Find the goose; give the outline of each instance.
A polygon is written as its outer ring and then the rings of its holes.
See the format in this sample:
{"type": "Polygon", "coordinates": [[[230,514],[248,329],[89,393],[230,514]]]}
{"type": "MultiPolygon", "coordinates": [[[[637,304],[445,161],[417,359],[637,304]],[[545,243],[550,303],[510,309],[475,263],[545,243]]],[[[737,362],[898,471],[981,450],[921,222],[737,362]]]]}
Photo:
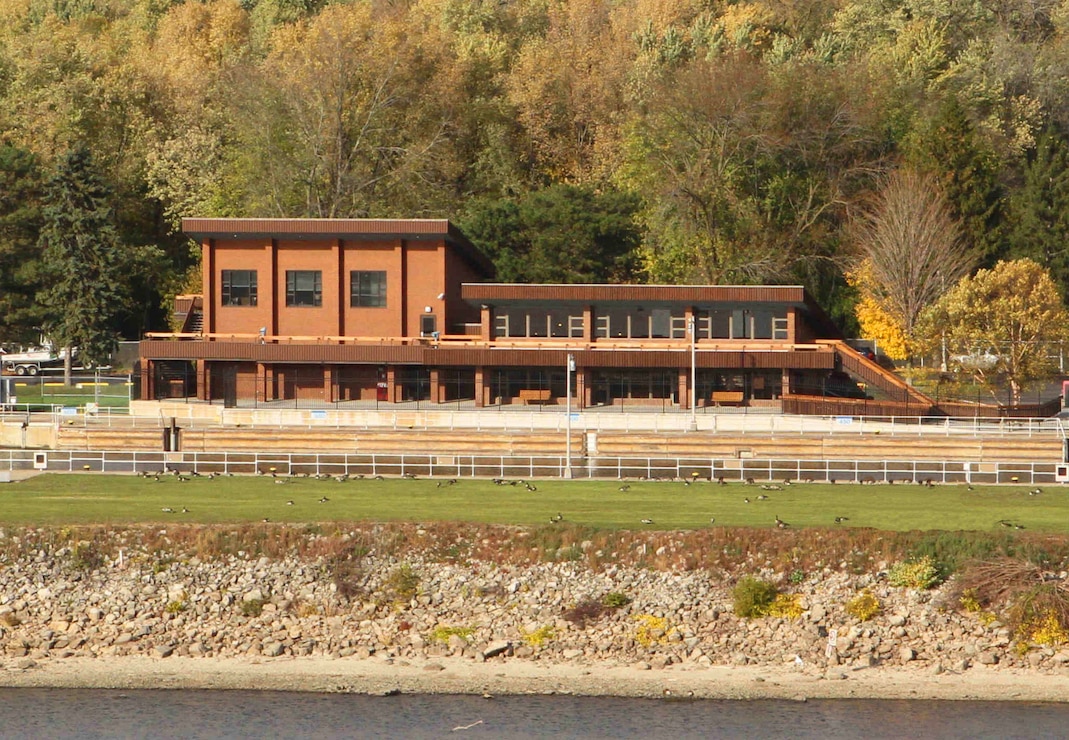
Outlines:
{"type": "Polygon", "coordinates": [[[288,500],[286,503],[287,506],[294,506],[295,504],[293,500],[288,500]]]}
{"type": "Polygon", "coordinates": [[[321,497],[318,501],[320,503],[324,503],[329,502],[330,499],[328,497],[324,496],[325,497],[321,497]]]}
{"type": "Polygon", "coordinates": [[[642,524],[644,524],[648,525],[653,524],[653,520],[648,518],[644,518],[640,520],[642,524]]]}
{"type": "Polygon", "coordinates": [[[760,501],[767,500],[770,498],[766,495],[762,494],[763,495],[759,495],[755,498],[760,501]]]}
{"type": "Polygon", "coordinates": [[[777,515],[775,518],[775,523],[777,527],[782,529],[790,526],[789,524],[782,520],[777,515]]]}
{"type": "Polygon", "coordinates": [[[526,490],[531,491],[533,492],[538,490],[537,487],[528,482],[524,483],[526,490]]]}
{"type": "Polygon", "coordinates": [[[558,514],[550,519],[550,521],[555,523],[563,520],[563,516],[559,511],[558,514]]]}
{"type": "Polygon", "coordinates": [[[720,485],[727,485],[727,482],[723,476],[719,476],[717,480],[717,484],[720,485]]]}
{"type": "Polygon", "coordinates": [[[848,517],[840,516],[836,516],[834,520],[837,523],[841,523],[849,520],[848,517]]]}
{"type": "Polygon", "coordinates": [[[630,490],[630,485],[626,484],[619,486],[618,490],[622,492],[626,492],[630,490]]]}
{"type": "Polygon", "coordinates": [[[160,510],[164,513],[174,513],[174,512],[173,508],[169,507],[164,507],[160,510]]]}

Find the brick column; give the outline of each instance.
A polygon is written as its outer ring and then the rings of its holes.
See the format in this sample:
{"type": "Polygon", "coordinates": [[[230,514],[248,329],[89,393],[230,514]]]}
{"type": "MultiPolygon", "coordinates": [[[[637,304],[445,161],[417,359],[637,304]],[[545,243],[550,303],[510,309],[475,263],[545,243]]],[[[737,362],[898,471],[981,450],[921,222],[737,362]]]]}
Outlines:
{"type": "Polygon", "coordinates": [[[396,384],[396,370],[394,366],[391,365],[387,366],[386,379],[389,403],[397,403],[401,401],[400,397],[399,388],[396,384]]]}
{"type": "Polygon", "coordinates": [[[202,359],[197,362],[197,396],[199,400],[210,400],[210,373],[208,369],[208,363],[202,359]]]}
{"type": "Polygon", "coordinates": [[[476,367],[474,373],[474,382],[475,388],[474,393],[475,399],[475,406],[479,408],[486,406],[486,389],[484,381],[484,369],[481,367],[476,367]]]}
{"type": "Polygon", "coordinates": [[[432,402],[438,404],[442,403],[444,399],[444,387],[441,381],[441,371],[437,368],[432,368],[429,370],[430,378],[430,394],[432,402]]]}
{"type": "Polygon", "coordinates": [[[574,399],[576,404],[579,409],[585,408],[590,405],[590,391],[587,386],[588,370],[578,368],[574,374],[576,387],[574,399]]]}
{"type": "Polygon", "coordinates": [[[689,368],[678,370],[678,386],[677,395],[680,409],[690,409],[690,375],[689,368]]]}
{"type": "Polygon", "coordinates": [[[336,400],[333,393],[334,389],[335,366],[331,365],[324,365],[323,370],[323,380],[324,386],[323,395],[325,402],[332,403],[336,400]]]}
{"type": "Polygon", "coordinates": [[[155,399],[154,365],[152,360],[142,359],[139,370],[140,374],[140,399],[146,401],[155,399]]]}

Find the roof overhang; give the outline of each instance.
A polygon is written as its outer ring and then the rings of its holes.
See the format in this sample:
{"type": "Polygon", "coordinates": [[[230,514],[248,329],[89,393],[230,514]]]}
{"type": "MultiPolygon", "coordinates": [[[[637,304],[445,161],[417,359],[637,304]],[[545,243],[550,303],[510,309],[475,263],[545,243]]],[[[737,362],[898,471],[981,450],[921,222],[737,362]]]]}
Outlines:
{"type": "Polygon", "coordinates": [[[182,222],[182,230],[187,236],[202,242],[209,239],[283,238],[289,240],[316,240],[339,239],[349,241],[367,241],[403,239],[407,241],[433,241],[442,240],[484,274],[491,277],[495,272],[491,261],[477,249],[457,227],[446,219],[297,219],[275,218],[184,218],[182,222]]]}

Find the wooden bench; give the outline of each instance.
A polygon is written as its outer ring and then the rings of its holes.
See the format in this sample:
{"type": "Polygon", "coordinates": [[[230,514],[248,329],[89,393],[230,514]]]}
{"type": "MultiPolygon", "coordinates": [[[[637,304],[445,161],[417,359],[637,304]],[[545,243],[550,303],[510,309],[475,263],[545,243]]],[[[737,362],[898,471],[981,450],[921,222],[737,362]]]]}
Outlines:
{"type": "Polygon", "coordinates": [[[744,401],[744,391],[712,391],[711,398],[711,402],[715,405],[742,405],[744,401]]]}
{"type": "Polygon", "coordinates": [[[552,391],[548,389],[521,389],[518,397],[525,405],[536,404],[544,404],[549,403],[552,399],[552,391]]]}

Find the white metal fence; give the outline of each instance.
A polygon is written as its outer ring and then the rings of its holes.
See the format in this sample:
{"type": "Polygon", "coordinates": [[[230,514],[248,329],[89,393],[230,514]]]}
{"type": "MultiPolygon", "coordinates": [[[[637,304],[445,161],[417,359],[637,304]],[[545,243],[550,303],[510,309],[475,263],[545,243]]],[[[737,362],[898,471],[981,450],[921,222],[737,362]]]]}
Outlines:
{"type": "Polygon", "coordinates": [[[225,415],[221,423],[217,417],[183,416],[136,416],[103,407],[93,414],[77,408],[55,406],[45,410],[8,405],[0,410],[0,423],[122,428],[165,428],[173,424],[181,428],[203,428],[232,427],[274,429],[284,428],[421,430],[426,429],[462,430],[565,431],[569,426],[574,434],[589,431],[662,432],[666,433],[696,431],[701,433],[760,436],[885,434],[889,436],[1050,437],[1066,438],[1062,418],[1001,419],[929,417],[888,417],[810,416],[771,414],[706,414],[693,421],[686,414],[604,413],[590,411],[567,413],[480,410],[464,411],[418,411],[390,410],[328,411],[314,410],[292,411],[249,410],[225,415]]]}
{"type": "MultiPolygon", "coordinates": [[[[169,471],[242,475],[335,475],[512,478],[563,478],[566,464],[564,456],[488,456],[470,455],[216,452],[72,451],[44,451],[0,449],[0,470],[61,472],[158,473],[169,471]]],[[[748,459],[572,457],[573,478],[607,479],[696,480],[701,486],[722,477],[727,481],[823,481],[873,483],[957,483],[1046,484],[1055,483],[1057,463],[1015,462],[973,463],[961,461],[748,459]]]]}

